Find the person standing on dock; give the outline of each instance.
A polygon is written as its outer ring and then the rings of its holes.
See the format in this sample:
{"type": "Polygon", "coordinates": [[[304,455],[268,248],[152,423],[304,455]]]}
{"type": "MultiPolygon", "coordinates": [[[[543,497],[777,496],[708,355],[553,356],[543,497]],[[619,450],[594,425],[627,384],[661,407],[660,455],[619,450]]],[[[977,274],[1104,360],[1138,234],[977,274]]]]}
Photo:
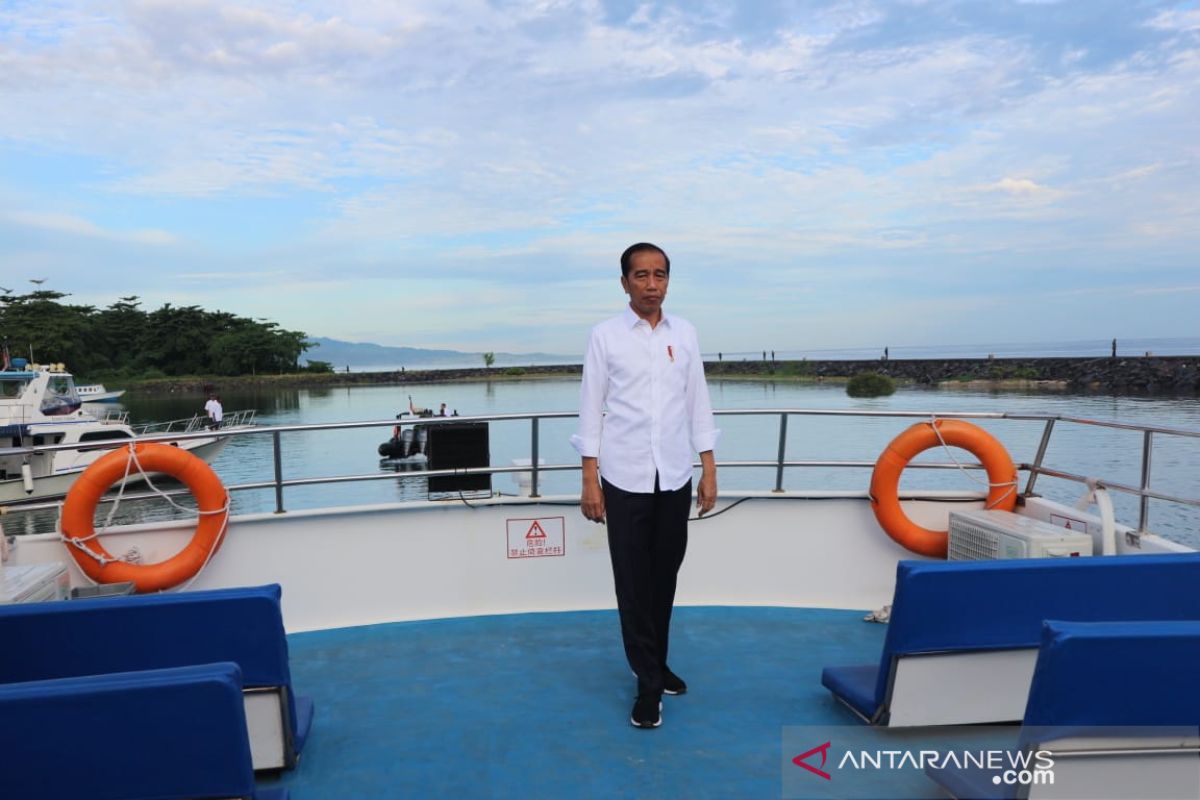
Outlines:
{"type": "Polygon", "coordinates": [[[579,428],[570,441],[582,458],[581,512],[588,520],[606,524],[624,649],[637,681],[637,697],[629,721],[638,728],[655,728],[661,724],[662,694],[681,695],[688,685],[667,667],[669,629],[678,575],[686,550],[694,455],[698,452],[702,467],[696,502],[701,517],[713,508],[718,493],[713,449],[720,432],[716,429],[695,328],[684,319],[662,312],[669,280],[670,262],[665,252],[654,244],[641,243],[630,246],[621,256],[621,284],[630,301],[624,312],[595,326],[590,332],[582,377],[579,428]]]}

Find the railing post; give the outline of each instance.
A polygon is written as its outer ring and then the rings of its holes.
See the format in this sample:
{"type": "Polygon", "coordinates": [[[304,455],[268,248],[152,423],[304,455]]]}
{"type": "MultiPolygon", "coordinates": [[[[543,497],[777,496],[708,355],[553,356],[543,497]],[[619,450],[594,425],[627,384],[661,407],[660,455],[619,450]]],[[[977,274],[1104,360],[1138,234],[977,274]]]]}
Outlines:
{"type": "Polygon", "coordinates": [[[1023,494],[1027,497],[1032,496],[1034,486],[1046,453],[1055,421],[1054,419],[1047,419],[1033,464],[1031,465],[1030,474],[1023,494]]]}
{"type": "Polygon", "coordinates": [[[538,469],[539,457],[539,419],[536,417],[531,417],[531,492],[530,497],[535,498],[539,497],[538,485],[539,473],[538,469]]]}
{"type": "Polygon", "coordinates": [[[281,437],[279,431],[272,431],[273,447],[274,475],[275,488],[276,508],[275,513],[279,514],[284,513],[283,498],[282,472],[281,451],[281,437]]]}
{"type": "Polygon", "coordinates": [[[1138,529],[1139,533],[1147,531],[1148,522],[1149,498],[1145,493],[1150,487],[1150,482],[1152,455],[1152,432],[1146,429],[1143,433],[1143,446],[1141,470],[1141,489],[1143,493],[1140,496],[1139,524],[1138,529]]]}
{"type": "Polygon", "coordinates": [[[779,434],[776,483],[774,492],[779,493],[783,493],[783,478],[785,455],[788,414],[784,411],[780,416],[780,423],[779,434]]]}

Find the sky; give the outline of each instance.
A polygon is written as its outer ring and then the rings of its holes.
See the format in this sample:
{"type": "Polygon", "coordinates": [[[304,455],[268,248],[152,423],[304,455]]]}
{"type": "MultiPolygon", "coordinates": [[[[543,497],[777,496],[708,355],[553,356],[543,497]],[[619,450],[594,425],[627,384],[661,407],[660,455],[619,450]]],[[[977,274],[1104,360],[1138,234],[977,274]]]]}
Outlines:
{"type": "Polygon", "coordinates": [[[474,351],[581,353],[589,326],[622,309],[618,254],[636,240],[658,243],[672,256],[668,309],[696,323],[705,352],[1200,336],[1200,3],[1133,0],[755,0],[708,2],[613,0],[318,0],[286,2],[0,0],[0,285],[24,293],[39,284],[99,308],[136,294],[147,311],[169,302],[276,321],[288,329],[350,341],[474,351]]]}

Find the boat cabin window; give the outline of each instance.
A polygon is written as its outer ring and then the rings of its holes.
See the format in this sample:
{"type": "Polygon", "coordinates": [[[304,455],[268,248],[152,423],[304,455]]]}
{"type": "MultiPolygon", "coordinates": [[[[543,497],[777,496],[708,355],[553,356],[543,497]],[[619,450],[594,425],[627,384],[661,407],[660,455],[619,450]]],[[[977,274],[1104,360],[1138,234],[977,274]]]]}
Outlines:
{"type": "Polygon", "coordinates": [[[71,413],[80,407],[81,401],[76,392],[72,377],[68,375],[57,375],[50,378],[46,390],[46,395],[43,399],[41,406],[42,413],[48,416],[63,415],[71,413]]]}
{"type": "Polygon", "coordinates": [[[63,441],[64,435],[60,433],[47,435],[43,434],[34,435],[32,438],[32,442],[33,446],[39,446],[53,444],[58,444],[63,441]]]}
{"type": "Polygon", "coordinates": [[[5,398],[15,398],[20,396],[28,385],[30,381],[27,379],[19,379],[5,378],[0,381],[0,397],[5,398]]]}
{"type": "Polygon", "coordinates": [[[51,377],[48,383],[48,392],[61,397],[76,397],[77,395],[72,377],[68,375],[56,375],[51,377]]]}
{"type": "Polygon", "coordinates": [[[81,443],[99,441],[131,438],[131,434],[127,431],[117,429],[109,430],[91,431],[82,433],[79,440],[81,443]]]}

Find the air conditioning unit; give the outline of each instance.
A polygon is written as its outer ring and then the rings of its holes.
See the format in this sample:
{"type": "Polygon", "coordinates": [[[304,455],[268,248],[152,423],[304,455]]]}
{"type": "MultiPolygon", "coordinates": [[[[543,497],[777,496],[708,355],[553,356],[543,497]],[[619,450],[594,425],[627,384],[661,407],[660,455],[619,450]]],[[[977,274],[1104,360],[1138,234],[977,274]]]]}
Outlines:
{"type": "Polygon", "coordinates": [[[1006,511],[980,510],[974,511],[950,512],[947,560],[984,560],[1018,558],[1043,558],[1089,556],[1093,555],[1093,541],[1089,535],[1006,511]]]}

